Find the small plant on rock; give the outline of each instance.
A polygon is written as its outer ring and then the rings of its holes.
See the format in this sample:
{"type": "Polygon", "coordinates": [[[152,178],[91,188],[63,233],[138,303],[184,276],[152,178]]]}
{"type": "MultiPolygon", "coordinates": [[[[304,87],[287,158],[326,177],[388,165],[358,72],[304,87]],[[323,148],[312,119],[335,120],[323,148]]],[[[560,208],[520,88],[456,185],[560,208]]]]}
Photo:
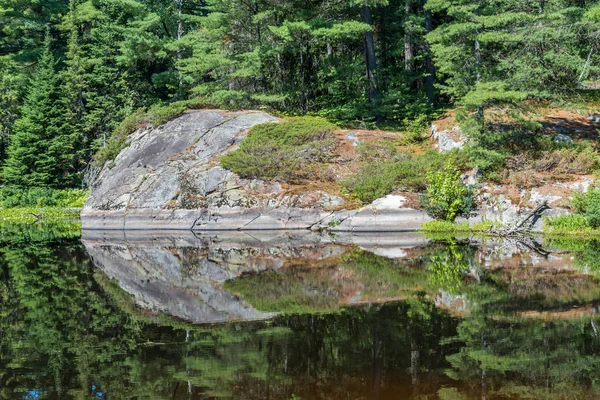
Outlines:
{"type": "Polygon", "coordinates": [[[595,188],[585,193],[576,194],[573,199],[573,207],[577,213],[583,215],[589,227],[595,229],[600,228],[600,188],[595,188]]]}
{"type": "Polygon", "coordinates": [[[445,167],[441,171],[431,172],[428,175],[429,185],[421,199],[422,205],[428,214],[438,220],[453,221],[459,216],[468,214],[472,210],[473,204],[473,196],[472,189],[463,183],[460,172],[455,166],[450,163],[446,163],[445,167]]]}

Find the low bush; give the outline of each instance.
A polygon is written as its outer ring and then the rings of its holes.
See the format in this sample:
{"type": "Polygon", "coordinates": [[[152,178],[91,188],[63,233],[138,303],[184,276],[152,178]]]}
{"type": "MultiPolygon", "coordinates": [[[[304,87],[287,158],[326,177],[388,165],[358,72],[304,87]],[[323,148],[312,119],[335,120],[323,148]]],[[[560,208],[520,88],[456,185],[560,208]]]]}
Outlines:
{"type": "Polygon", "coordinates": [[[422,205],[428,214],[437,219],[452,222],[456,217],[467,214],[472,210],[473,204],[473,192],[468,186],[464,184],[461,178],[461,174],[457,167],[448,162],[442,170],[429,172],[427,178],[429,184],[422,198],[422,205]]]}
{"type": "Polygon", "coordinates": [[[584,215],[578,214],[570,214],[568,215],[563,215],[552,217],[547,218],[545,221],[546,226],[552,228],[552,231],[556,232],[556,231],[560,230],[561,232],[576,231],[589,228],[588,223],[584,215]]]}
{"type": "Polygon", "coordinates": [[[87,190],[77,189],[55,189],[47,187],[36,187],[26,188],[15,186],[4,186],[0,188],[0,207],[4,208],[25,207],[51,207],[74,208],[78,208],[82,207],[88,195],[87,190]]]}
{"type": "Polygon", "coordinates": [[[434,150],[429,150],[420,155],[398,152],[393,148],[392,154],[389,147],[374,143],[359,149],[361,162],[361,167],[359,173],[352,177],[341,182],[343,186],[348,192],[357,197],[363,202],[368,203],[395,190],[400,190],[414,192],[423,192],[427,186],[427,177],[428,173],[442,169],[448,159],[455,165],[462,167],[466,165],[467,161],[465,153],[457,150],[445,153],[439,153],[434,150]],[[373,152],[373,148],[379,148],[379,152],[373,152]]]}
{"type": "Polygon", "coordinates": [[[600,228],[600,188],[595,188],[583,193],[579,193],[574,196],[573,201],[573,207],[576,212],[577,213],[584,216],[588,226],[591,228],[596,229],[600,228]]]}
{"type": "Polygon", "coordinates": [[[547,218],[545,221],[545,227],[546,233],[555,234],[596,234],[600,233],[600,188],[594,188],[585,193],[577,193],[573,198],[572,203],[572,207],[575,212],[574,214],[564,215],[547,218]]]}
{"type": "Polygon", "coordinates": [[[221,165],[245,178],[269,180],[295,181],[310,177],[312,168],[319,163],[327,160],[335,146],[335,140],[333,132],[337,127],[322,118],[308,117],[293,118],[285,122],[260,124],[254,127],[236,150],[221,157],[221,165]]]}

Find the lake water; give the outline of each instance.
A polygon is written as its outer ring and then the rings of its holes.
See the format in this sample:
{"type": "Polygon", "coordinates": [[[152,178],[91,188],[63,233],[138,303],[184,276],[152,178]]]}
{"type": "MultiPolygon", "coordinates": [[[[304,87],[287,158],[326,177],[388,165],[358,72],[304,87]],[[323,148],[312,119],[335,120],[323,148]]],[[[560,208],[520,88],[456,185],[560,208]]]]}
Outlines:
{"type": "Polygon", "coordinates": [[[600,397],[600,318],[600,240],[496,240],[476,238],[427,238],[414,234],[322,236],[295,232],[266,232],[195,234],[183,232],[85,232],[81,238],[76,228],[39,226],[30,228],[2,227],[0,243],[0,399],[440,399],[591,399],[600,397]]]}

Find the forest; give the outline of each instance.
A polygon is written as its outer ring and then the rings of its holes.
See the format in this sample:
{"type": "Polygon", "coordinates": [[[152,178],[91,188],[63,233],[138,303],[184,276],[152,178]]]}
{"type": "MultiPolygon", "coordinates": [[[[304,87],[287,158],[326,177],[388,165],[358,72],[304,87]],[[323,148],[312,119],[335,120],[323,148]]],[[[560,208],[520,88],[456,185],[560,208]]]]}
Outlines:
{"type": "Polygon", "coordinates": [[[484,132],[484,112],[495,107],[518,107],[528,101],[568,101],[594,89],[600,74],[600,4],[589,0],[349,0],[278,1],[265,0],[0,0],[0,184],[18,187],[81,188],[85,172],[97,153],[105,151],[124,120],[142,110],[154,110],[155,120],[188,107],[215,107],[229,109],[263,109],[281,116],[317,115],[341,126],[402,129],[425,125],[441,110],[458,108],[484,132]]]}

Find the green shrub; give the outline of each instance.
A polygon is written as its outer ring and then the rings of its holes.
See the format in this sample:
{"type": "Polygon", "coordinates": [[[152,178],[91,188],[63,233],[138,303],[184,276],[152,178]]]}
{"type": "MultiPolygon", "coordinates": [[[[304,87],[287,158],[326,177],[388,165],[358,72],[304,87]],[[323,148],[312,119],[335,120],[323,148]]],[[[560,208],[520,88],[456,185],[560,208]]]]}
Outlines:
{"type": "Polygon", "coordinates": [[[600,228],[600,188],[594,188],[585,193],[579,193],[574,196],[572,204],[575,212],[583,216],[587,223],[588,227],[595,229],[600,228]]]}
{"type": "Polygon", "coordinates": [[[293,118],[285,122],[260,124],[254,127],[240,145],[238,149],[221,157],[221,165],[245,178],[253,178],[267,180],[276,180],[291,181],[300,179],[306,175],[311,166],[327,160],[335,144],[333,132],[337,127],[323,119],[312,117],[303,117],[301,118],[293,118]]]}
{"type": "Polygon", "coordinates": [[[447,163],[443,169],[428,174],[429,185],[425,193],[422,197],[422,205],[429,215],[439,220],[452,221],[458,216],[466,214],[472,210],[473,202],[473,194],[471,189],[463,183],[460,172],[452,163],[447,163]]]}
{"type": "Polygon", "coordinates": [[[428,173],[442,169],[445,164],[449,159],[454,165],[464,166],[467,161],[464,152],[457,150],[445,153],[439,153],[434,150],[430,150],[420,155],[412,155],[408,153],[395,153],[391,159],[379,155],[385,154],[381,150],[376,157],[361,157],[362,161],[360,172],[354,176],[341,182],[345,189],[365,203],[370,202],[395,190],[401,190],[415,192],[423,192],[427,186],[426,182],[428,173]]]}
{"type": "Polygon", "coordinates": [[[56,189],[45,187],[36,187],[26,188],[15,186],[4,186],[0,188],[0,207],[4,208],[25,207],[51,207],[74,208],[78,208],[82,207],[88,194],[87,190],[75,189],[56,189]]]}

